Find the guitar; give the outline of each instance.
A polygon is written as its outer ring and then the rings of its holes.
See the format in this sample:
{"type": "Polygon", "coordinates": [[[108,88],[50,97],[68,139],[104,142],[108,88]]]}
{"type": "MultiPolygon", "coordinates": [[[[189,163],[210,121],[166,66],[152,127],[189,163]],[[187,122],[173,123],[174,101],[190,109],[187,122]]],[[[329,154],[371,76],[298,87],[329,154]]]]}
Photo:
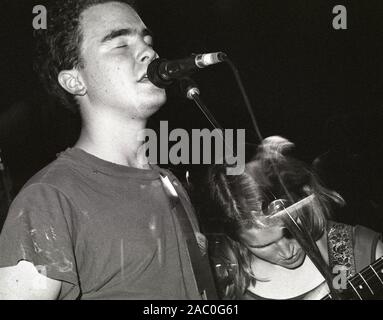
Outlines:
{"type": "MultiPolygon", "coordinates": [[[[347,280],[347,289],[342,292],[341,293],[342,300],[383,300],[383,256],[382,256],[370,265],[364,268],[364,269],[347,280]]],[[[319,300],[334,300],[330,293],[319,300]]]]}
{"type": "MultiPolygon", "coordinates": [[[[383,256],[382,256],[370,265],[364,268],[364,269],[347,280],[347,289],[339,291],[342,300],[383,300],[383,256]]],[[[315,298],[321,300],[334,300],[328,289],[327,283],[323,283],[308,294],[305,298],[309,300],[315,298]],[[327,293],[328,295],[322,296],[327,293]]],[[[281,214],[288,209],[291,212],[302,207],[311,201],[314,196],[311,195],[277,213],[277,214],[281,214]]]]}

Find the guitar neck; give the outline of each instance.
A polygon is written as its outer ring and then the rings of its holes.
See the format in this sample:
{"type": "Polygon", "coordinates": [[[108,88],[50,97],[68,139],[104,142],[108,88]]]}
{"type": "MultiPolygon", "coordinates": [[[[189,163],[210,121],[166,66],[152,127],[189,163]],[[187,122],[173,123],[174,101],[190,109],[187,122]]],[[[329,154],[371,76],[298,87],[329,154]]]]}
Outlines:
{"type": "MultiPolygon", "coordinates": [[[[342,293],[349,299],[364,300],[371,300],[382,299],[383,293],[383,256],[364,269],[347,280],[347,287],[346,292],[342,293]]],[[[321,300],[334,300],[330,293],[321,300]]]]}

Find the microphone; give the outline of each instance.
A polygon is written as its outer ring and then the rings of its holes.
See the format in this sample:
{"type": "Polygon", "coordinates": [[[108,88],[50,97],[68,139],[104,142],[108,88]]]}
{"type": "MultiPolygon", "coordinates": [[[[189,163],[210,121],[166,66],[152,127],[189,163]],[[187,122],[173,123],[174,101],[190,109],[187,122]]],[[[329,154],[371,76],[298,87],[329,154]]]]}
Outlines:
{"type": "Polygon", "coordinates": [[[147,74],[149,80],[156,86],[161,88],[165,88],[171,84],[177,79],[181,79],[189,75],[199,69],[218,63],[225,61],[227,57],[225,53],[221,52],[217,52],[213,53],[210,53],[193,55],[187,58],[176,60],[168,60],[159,58],[154,60],[148,65],[147,74]]]}

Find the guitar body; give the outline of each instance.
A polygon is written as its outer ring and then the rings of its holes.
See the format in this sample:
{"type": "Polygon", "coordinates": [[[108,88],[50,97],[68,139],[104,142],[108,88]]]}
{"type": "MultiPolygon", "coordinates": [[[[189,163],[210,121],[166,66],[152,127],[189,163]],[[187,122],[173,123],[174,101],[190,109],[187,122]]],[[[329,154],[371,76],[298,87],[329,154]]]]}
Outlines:
{"type": "MultiPolygon", "coordinates": [[[[383,256],[365,268],[364,269],[347,280],[347,287],[339,293],[341,300],[383,300],[383,256]]],[[[316,287],[303,295],[302,300],[334,300],[330,293],[329,287],[325,281],[323,281],[316,287]]]]}
{"type": "Polygon", "coordinates": [[[330,291],[326,282],[323,282],[323,283],[305,295],[302,300],[320,300],[324,299],[328,295],[330,291]]]}

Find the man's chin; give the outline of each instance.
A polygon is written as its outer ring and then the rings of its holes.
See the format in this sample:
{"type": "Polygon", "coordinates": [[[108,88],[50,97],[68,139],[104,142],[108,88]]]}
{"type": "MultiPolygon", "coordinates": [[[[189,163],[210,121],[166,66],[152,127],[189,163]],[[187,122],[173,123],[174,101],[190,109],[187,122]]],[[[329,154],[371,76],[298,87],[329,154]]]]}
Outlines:
{"type": "Polygon", "coordinates": [[[155,87],[155,89],[153,89],[153,91],[150,98],[149,98],[154,106],[156,106],[159,108],[164,104],[166,103],[167,99],[166,91],[163,89],[155,87]]]}
{"type": "Polygon", "coordinates": [[[167,100],[166,94],[165,93],[161,95],[157,95],[159,96],[155,98],[157,99],[152,99],[154,100],[151,106],[151,109],[155,110],[154,112],[158,111],[166,102],[167,100]]]}
{"type": "Polygon", "coordinates": [[[145,103],[145,106],[142,110],[144,114],[145,118],[147,118],[151,116],[157,112],[166,102],[166,95],[162,95],[164,96],[159,96],[155,98],[151,99],[145,103]]]}

